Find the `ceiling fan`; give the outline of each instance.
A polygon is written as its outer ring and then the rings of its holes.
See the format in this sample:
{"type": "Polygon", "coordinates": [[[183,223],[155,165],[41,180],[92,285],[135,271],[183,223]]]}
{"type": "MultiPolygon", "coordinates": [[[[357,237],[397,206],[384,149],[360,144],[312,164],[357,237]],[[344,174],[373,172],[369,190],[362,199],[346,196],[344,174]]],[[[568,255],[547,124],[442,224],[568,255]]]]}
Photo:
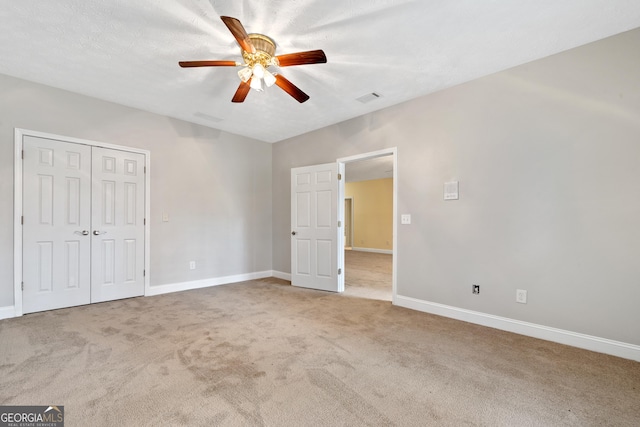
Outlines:
{"type": "Polygon", "coordinates": [[[271,66],[283,67],[327,62],[325,54],[322,50],[315,50],[275,56],[276,45],[272,39],[262,34],[248,34],[239,20],[233,17],[221,16],[222,20],[233,35],[240,46],[244,63],[227,60],[179,61],[180,67],[243,66],[237,73],[241,80],[240,84],[231,102],[240,103],[244,101],[251,88],[258,91],[263,91],[265,86],[269,87],[275,84],[301,103],[308,100],[309,96],[279,73],[271,73],[267,68],[271,66]]]}

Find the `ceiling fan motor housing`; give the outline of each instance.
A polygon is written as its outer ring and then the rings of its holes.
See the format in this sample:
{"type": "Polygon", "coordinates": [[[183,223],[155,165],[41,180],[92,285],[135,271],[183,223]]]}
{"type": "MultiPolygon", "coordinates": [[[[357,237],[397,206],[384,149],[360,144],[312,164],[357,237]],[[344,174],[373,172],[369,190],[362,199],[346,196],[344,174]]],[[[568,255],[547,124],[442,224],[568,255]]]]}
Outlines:
{"type": "Polygon", "coordinates": [[[275,55],[276,46],[274,40],[262,34],[248,34],[251,44],[255,47],[256,51],[254,54],[241,49],[241,52],[246,64],[251,67],[258,63],[262,65],[266,68],[270,65],[277,65],[277,60],[274,55],[275,55]]]}

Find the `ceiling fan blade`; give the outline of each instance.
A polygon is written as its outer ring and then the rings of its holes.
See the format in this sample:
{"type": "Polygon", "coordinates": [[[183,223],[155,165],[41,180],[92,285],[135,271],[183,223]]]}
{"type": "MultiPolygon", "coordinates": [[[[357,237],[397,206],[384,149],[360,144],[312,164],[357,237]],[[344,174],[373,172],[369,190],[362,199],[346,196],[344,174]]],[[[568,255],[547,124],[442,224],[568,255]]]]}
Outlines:
{"type": "Polygon", "coordinates": [[[207,60],[203,61],[180,61],[179,63],[180,67],[200,67],[221,66],[235,66],[239,65],[234,61],[220,60],[207,60]]]}
{"type": "Polygon", "coordinates": [[[251,42],[247,33],[241,22],[237,19],[232,17],[225,16],[221,16],[222,20],[233,35],[239,44],[242,49],[250,53],[255,53],[256,49],[251,42]]]}
{"type": "Polygon", "coordinates": [[[236,103],[240,103],[244,102],[245,99],[251,88],[249,83],[247,82],[241,82],[237,90],[232,99],[232,102],[236,103]]]}
{"type": "Polygon", "coordinates": [[[278,73],[277,75],[275,75],[276,80],[275,84],[281,88],[299,102],[302,103],[308,100],[309,96],[292,83],[287,79],[278,73]]]}
{"type": "Polygon", "coordinates": [[[289,66],[311,64],[322,63],[326,63],[327,59],[323,50],[312,50],[314,51],[309,51],[282,55],[276,56],[280,67],[284,67],[289,66]]]}

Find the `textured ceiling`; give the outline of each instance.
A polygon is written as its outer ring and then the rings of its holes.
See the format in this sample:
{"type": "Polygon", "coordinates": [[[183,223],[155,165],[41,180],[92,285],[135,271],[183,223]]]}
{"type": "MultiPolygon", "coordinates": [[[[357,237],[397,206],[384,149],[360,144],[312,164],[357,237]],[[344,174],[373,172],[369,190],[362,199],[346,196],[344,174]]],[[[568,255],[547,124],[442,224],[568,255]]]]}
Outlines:
{"type": "Polygon", "coordinates": [[[226,0],[59,0],[55,1],[21,0],[4,2],[0,11],[0,73],[6,74],[269,142],[282,140],[587,43],[640,26],[640,0],[413,0],[226,0]],[[240,60],[240,48],[219,18],[222,14],[239,18],[249,32],[265,33],[277,42],[276,55],[323,48],[329,63],[282,68],[281,73],[312,97],[301,105],[275,85],[263,93],[251,92],[243,104],[230,103],[239,82],[234,67],[179,69],[178,60],[225,59],[240,60]],[[381,96],[365,104],[356,99],[374,92],[381,96]]]}
{"type": "Polygon", "coordinates": [[[393,156],[388,155],[386,156],[351,162],[345,164],[345,178],[346,182],[353,182],[387,178],[393,178],[393,156]]]}

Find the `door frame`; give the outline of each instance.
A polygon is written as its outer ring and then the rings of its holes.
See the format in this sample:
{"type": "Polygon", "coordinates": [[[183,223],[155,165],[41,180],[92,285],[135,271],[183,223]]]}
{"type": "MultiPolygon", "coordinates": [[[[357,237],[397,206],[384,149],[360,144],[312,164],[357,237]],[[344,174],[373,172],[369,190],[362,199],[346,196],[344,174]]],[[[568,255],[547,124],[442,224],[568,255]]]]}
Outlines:
{"type": "MultiPolygon", "coordinates": [[[[346,214],[346,206],[345,209],[345,216],[343,224],[345,224],[344,225],[346,229],[346,225],[348,222],[350,226],[349,233],[349,240],[351,244],[350,247],[353,247],[354,231],[354,198],[350,196],[351,197],[343,197],[344,201],[345,201],[349,200],[350,202],[351,213],[350,218],[347,219],[346,214]]],[[[347,242],[342,242],[345,243],[347,242]]]]}
{"type": "MultiPolygon", "coordinates": [[[[397,304],[397,264],[398,258],[397,247],[398,217],[397,213],[398,165],[398,151],[397,147],[392,147],[372,152],[364,153],[346,157],[338,158],[337,161],[343,168],[346,163],[372,159],[389,155],[393,156],[393,212],[392,219],[393,223],[392,230],[392,240],[393,244],[392,255],[392,304],[397,304]]],[[[344,191],[345,179],[339,181],[340,193],[344,199],[344,191]]],[[[344,209],[338,212],[338,219],[344,223],[344,209]]],[[[341,246],[344,248],[344,241],[341,246]]]]}
{"type": "Polygon", "coordinates": [[[150,284],[150,157],[150,151],[141,149],[58,135],[19,128],[15,128],[14,133],[14,238],[14,265],[13,269],[14,283],[14,317],[23,316],[23,308],[22,301],[23,295],[22,288],[23,274],[22,276],[23,262],[22,252],[23,248],[22,218],[23,214],[23,166],[22,161],[23,137],[28,136],[57,140],[59,141],[131,152],[145,155],[145,219],[144,224],[145,246],[144,268],[145,272],[144,281],[144,295],[147,295],[150,284]]]}

